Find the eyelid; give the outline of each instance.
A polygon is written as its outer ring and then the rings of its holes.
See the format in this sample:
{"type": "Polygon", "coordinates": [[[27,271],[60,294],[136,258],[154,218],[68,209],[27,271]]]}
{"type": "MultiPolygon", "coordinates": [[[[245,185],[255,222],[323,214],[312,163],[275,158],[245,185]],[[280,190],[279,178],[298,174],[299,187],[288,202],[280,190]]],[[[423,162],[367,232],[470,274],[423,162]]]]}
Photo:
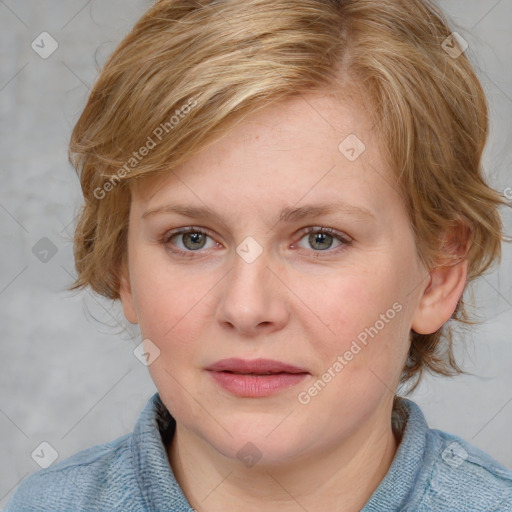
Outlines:
{"type": "Polygon", "coordinates": [[[344,233],[339,231],[332,228],[320,226],[313,226],[302,229],[299,233],[301,237],[312,232],[326,233],[332,236],[337,238],[346,243],[350,243],[353,239],[349,236],[344,233]]]}
{"type": "Polygon", "coordinates": [[[180,234],[184,234],[192,232],[193,233],[202,233],[208,236],[214,240],[213,234],[207,228],[203,228],[195,226],[185,226],[180,228],[176,228],[165,232],[162,238],[164,241],[168,241],[174,236],[180,234]]]}

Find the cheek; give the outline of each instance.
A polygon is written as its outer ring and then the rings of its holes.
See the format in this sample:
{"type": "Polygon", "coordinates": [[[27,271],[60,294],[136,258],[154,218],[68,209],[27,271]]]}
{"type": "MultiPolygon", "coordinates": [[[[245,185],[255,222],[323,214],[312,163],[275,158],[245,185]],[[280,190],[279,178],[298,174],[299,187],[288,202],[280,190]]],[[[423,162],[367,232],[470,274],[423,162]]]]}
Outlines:
{"type": "MultiPolygon", "coordinates": [[[[339,276],[329,277],[322,281],[304,279],[297,284],[297,296],[306,297],[305,304],[314,314],[307,315],[309,323],[316,322],[318,332],[322,332],[322,337],[324,341],[330,340],[334,345],[339,344],[355,338],[367,328],[379,321],[381,314],[385,314],[399,297],[398,289],[390,276],[390,272],[380,272],[374,267],[372,272],[365,269],[357,269],[342,271],[339,276]]],[[[342,345],[336,348],[343,348],[342,345]]]]}
{"type": "Polygon", "coordinates": [[[311,339],[315,345],[314,350],[323,363],[322,371],[332,370],[337,376],[337,380],[343,380],[347,383],[364,382],[371,387],[371,382],[378,383],[379,378],[387,384],[391,384],[400,373],[408,345],[408,311],[404,306],[404,299],[400,291],[400,278],[390,270],[380,272],[376,266],[371,267],[373,271],[346,272],[342,277],[326,280],[322,286],[311,287],[308,296],[308,305],[318,318],[310,314],[303,317],[307,325],[302,327],[312,334],[311,339]],[[341,355],[343,370],[339,365],[333,367],[341,355]]]}
{"type": "Polygon", "coordinates": [[[206,274],[198,275],[186,269],[154,262],[147,261],[138,267],[139,271],[135,273],[132,283],[142,338],[149,338],[160,348],[163,359],[167,359],[170,353],[169,362],[175,361],[186,358],[194,349],[194,340],[199,340],[204,334],[205,321],[211,321],[212,314],[211,303],[215,284],[219,278],[206,274]],[[146,271],[147,267],[152,268],[151,272],[146,271]]]}

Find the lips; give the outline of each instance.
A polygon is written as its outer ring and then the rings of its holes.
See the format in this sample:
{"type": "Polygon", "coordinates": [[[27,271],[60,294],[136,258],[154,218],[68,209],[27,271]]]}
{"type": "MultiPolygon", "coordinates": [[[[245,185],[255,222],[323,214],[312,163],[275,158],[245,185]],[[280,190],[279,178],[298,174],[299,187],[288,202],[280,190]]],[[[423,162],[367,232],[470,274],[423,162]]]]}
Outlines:
{"type": "Polygon", "coordinates": [[[237,397],[250,398],[258,398],[273,395],[296,385],[309,375],[308,370],[278,361],[266,359],[246,360],[232,358],[218,361],[206,368],[212,377],[214,382],[224,390],[237,397]]]}
{"type": "Polygon", "coordinates": [[[300,373],[309,373],[308,371],[302,368],[278,361],[267,359],[246,360],[235,358],[231,358],[229,359],[223,359],[206,368],[207,370],[221,372],[227,372],[239,374],[268,375],[268,374],[285,373],[295,374],[300,373]]]}

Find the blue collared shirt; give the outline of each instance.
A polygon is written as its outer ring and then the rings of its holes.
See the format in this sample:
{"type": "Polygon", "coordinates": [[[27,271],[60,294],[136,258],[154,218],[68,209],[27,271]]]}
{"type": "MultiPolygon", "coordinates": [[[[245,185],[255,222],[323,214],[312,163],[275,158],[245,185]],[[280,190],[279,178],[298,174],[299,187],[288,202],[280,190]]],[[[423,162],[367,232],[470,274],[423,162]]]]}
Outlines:
{"type": "MultiPolygon", "coordinates": [[[[17,488],[8,503],[5,512],[62,511],[116,511],[189,512],[193,511],[175,478],[168,461],[165,447],[174,434],[175,421],[163,404],[159,395],[155,393],[142,411],[132,432],[111,442],[86,449],[48,468],[30,475],[17,488]]],[[[361,512],[512,512],[512,472],[485,453],[456,436],[429,428],[419,407],[409,399],[401,399],[405,412],[405,425],[397,452],[386,475],[361,512]]]]}

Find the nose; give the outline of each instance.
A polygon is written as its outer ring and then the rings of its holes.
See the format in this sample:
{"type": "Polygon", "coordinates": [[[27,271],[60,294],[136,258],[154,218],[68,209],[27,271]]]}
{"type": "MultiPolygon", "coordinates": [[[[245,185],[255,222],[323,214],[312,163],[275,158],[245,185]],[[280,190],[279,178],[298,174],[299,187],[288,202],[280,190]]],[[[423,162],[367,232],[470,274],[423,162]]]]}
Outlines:
{"type": "Polygon", "coordinates": [[[234,254],[232,266],[226,277],[222,281],[220,292],[221,294],[216,313],[218,322],[225,328],[245,337],[254,337],[261,334],[267,334],[281,329],[288,322],[289,314],[287,287],[277,276],[280,272],[275,270],[272,263],[264,250],[255,261],[249,262],[238,254],[234,254]]]}

